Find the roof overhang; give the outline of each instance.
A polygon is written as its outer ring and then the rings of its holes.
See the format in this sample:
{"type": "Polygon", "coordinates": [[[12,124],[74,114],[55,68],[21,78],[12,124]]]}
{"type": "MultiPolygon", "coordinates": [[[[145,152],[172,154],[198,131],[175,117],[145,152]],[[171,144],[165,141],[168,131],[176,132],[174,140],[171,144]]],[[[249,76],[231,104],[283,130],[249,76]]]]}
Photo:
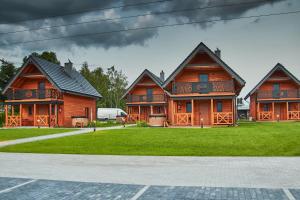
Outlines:
{"type": "Polygon", "coordinates": [[[186,58],[173,72],[166,80],[163,85],[163,88],[165,88],[181,71],[194,57],[198,52],[204,52],[208,54],[216,63],[222,67],[242,86],[244,86],[246,82],[235,72],[224,62],[221,59],[221,58],[216,55],[203,43],[201,42],[186,58]]]}
{"type": "Polygon", "coordinates": [[[300,85],[300,81],[290,72],[281,64],[279,63],[277,63],[263,78],[250,92],[246,95],[244,99],[248,99],[253,93],[255,93],[258,88],[277,70],[281,70],[289,77],[293,80],[299,85],[300,85]]]}
{"type": "Polygon", "coordinates": [[[162,83],[158,81],[154,74],[152,73],[147,69],[145,69],[138,77],[130,86],[123,95],[122,98],[122,99],[125,98],[125,97],[135,86],[145,75],[149,76],[151,79],[152,80],[162,89],[164,90],[162,86],[162,83]]]}

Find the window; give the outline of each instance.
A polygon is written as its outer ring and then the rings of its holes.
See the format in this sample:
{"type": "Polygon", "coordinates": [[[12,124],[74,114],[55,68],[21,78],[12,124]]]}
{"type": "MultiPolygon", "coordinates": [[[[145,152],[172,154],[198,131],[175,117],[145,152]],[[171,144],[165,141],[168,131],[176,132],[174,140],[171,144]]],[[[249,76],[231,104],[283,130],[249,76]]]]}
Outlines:
{"type": "Polygon", "coordinates": [[[55,105],[52,105],[51,110],[52,115],[56,114],[55,113],[55,105]]]}
{"type": "Polygon", "coordinates": [[[264,104],[263,106],[263,110],[264,112],[268,112],[269,110],[269,104],[264,104]]]}
{"type": "Polygon", "coordinates": [[[187,113],[191,113],[192,111],[192,107],[190,102],[187,102],[186,105],[186,111],[187,113]]]}
{"type": "Polygon", "coordinates": [[[32,106],[28,106],[28,115],[32,115],[32,106]]]}
{"type": "Polygon", "coordinates": [[[217,104],[217,112],[222,112],[223,109],[223,105],[221,101],[218,101],[217,104]]]}
{"type": "Polygon", "coordinates": [[[208,82],[208,74],[200,74],[199,76],[200,82],[208,82]]]}
{"type": "Polygon", "coordinates": [[[89,108],[87,106],[85,109],[85,115],[88,119],[89,117],[89,108]]]}
{"type": "Polygon", "coordinates": [[[280,84],[278,83],[274,83],[273,86],[273,98],[279,98],[280,96],[280,84]]]}

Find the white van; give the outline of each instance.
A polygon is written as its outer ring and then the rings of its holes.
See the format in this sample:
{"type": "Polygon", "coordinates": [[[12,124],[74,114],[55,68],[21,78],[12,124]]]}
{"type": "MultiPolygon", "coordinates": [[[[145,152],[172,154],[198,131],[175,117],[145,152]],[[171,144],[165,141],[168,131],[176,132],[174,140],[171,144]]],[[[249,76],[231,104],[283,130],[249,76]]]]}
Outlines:
{"type": "Polygon", "coordinates": [[[98,108],[97,111],[97,119],[102,120],[107,120],[116,119],[117,116],[125,116],[128,114],[125,111],[119,108],[98,108]]]}

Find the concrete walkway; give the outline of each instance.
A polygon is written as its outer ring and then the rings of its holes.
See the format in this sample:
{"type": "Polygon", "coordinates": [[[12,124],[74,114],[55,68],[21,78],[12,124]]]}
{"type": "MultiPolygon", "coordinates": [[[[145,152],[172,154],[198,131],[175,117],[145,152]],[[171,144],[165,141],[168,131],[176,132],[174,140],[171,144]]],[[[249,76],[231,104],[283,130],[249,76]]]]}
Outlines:
{"type": "Polygon", "coordinates": [[[266,188],[296,188],[300,189],[300,157],[187,157],[123,156],[78,155],[42,154],[7,153],[0,153],[0,177],[11,177],[35,179],[46,179],[70,181],[113,183],[147,185],[188,186],[225,187],[266,188]]]}
{"type": "MultiPolygon", "coordinates": [[[[8,141],[0,142],[0,148],[2,147],[24,143],[32,142],[37,141],[50,139],[76,135],[92,132],[93,132],[94,129],[92,128],[84,128],[82,129],[70,132],[61,133],[45,135],[41,136],[26,138],[19,139],[13,140],[8,141]]],[[[96,128],[97,131],[104,130],[118,129],[125,128],[122,126],[112,126],[114,127],[110,127],[96,128]]],[[[134,126],[132,125],[127,125],[127,127],[130,126],[134,126]]]]}

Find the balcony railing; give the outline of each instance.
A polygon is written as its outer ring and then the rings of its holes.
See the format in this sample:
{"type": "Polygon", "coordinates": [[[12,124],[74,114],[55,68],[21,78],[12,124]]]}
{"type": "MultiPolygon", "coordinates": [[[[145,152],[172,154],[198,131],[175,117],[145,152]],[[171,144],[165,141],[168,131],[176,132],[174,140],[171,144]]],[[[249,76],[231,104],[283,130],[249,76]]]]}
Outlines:
{"type": "Polygon", "coordinates": [[[164,102],[165,100],[165,95],[161,94],[156,94],[158,95],[128,95],[127,100],[127,102],[131,103],[134,102],[164,102]]]}
{"type": "Polygon", "coordinates": [[[234,84],[232,80],[227,80],[229,81],[219,81],[199,82],[178,82],[173,84],[172,93],[175,94],[182,94],[195,93],[206,94],[212,92],[234,92],[234,84]]]}
{"type": "Polygon", "coordinates": [[[259,90],[257,94],[257,98],[260,99],[274,99],[291,98],[300,98],[300,90],[281,90],[277,91],[267,90],[259,90]]]}
{"type": "Polygon", "coordinates": [[[6,94],[8,100],[14,100],[33,99],[44,99],[48,98],[57,99],[61,99],[62,97],[62,95],[58,90],[54,89],[47,89],[43,90],[33,89],[9,89],[6,94]]]}

